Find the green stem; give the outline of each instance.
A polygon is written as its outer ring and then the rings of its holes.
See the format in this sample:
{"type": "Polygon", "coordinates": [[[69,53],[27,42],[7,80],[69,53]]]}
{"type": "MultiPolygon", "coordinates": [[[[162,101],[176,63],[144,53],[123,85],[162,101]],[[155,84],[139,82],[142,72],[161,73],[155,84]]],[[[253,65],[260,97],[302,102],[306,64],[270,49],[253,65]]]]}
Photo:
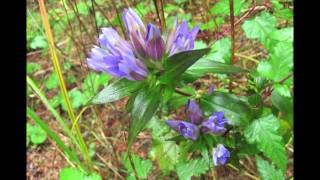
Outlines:
{"type": "Polygon", "coordinates": [[[131,155],[131,151],[129,149],[128,152],[128,158],[130,162],[130,164],[133,170],[135,178],[137,179],[135,180],[139,180],[139,177],[138,177],[136,169],[131,155]]]}

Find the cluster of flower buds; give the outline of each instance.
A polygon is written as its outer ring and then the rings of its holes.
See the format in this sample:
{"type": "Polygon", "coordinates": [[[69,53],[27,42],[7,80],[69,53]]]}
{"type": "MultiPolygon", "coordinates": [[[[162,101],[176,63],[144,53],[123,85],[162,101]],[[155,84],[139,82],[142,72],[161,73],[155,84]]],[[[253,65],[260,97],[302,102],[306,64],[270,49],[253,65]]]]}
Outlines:
{"type": "Polygon", "coordinates": [[[200,132],[203,133],[210,133],[218,135],[221,135],[225,133],[227,129],[224,127],[227,122],[228,124],[228,120],[224,117],[224,113],[222,112],[216,112],[211,115],[208,119],[204,120],[202,115],[202,111],[200,110],[199,106],[195,101],[191,100],[189,100],[186,106],[186,113],[188,118],[190,122],[185,121],[181,120],[167,120],[166,123],[168,125],[179,133],[184,137],[188,139],[195,140],[197,140],[200,134],[200,132]]]}
{"type": "Polygon", "coordinates": [[[165,41],[158,27],[150,23],[146,27],[137,14],[131,9],[125,9],[122,18],[126,28],[129,39],[129,41],[124,40],[113,28],[102,28],[102,33],[98,39],[100,47],[96,46],[91,49],[90,57],[86,60],[89,67],[95,70],[103,72],[119,78],[127,78],[128,80],[137,81],[145,79],[147,77],[148,73],[149,64],[161,63],[163,57],[169,57],[175,54],[183,51],[192,50],[194,47],[194,42],[199,29],[198,25],[190,31],[188,29],[188,25],[187,21],[183,21],[179,26],[177,17],[175,20],[173,27],[168,30],[168,34],[165,41]]]}
{"type": "MultiPolygon", "coordinates": [[[[201,109],[200,109],[198,104],[194,100],[189,100],[186,106],[186,114],[188,118],[189,122],[181,120],[167,120],[166,123],[169,126],[184,137],[184,138],[193,140],[194,141],[198,139],[201,133],[211,133],[217,135],[222,135],[228,130],[224,127],[227,122],[228,124],[228,119],[224,118],[224,112],[214,112],[208,119],[204,120],[201,109]]],[[[213,151],[213,162],[216,166],[220,164],[223,165],[225,164],[230,155],[229,151],[220,143],[213,151]]],[[[213,92],[213,89],[209,90],[213,92]]]]}

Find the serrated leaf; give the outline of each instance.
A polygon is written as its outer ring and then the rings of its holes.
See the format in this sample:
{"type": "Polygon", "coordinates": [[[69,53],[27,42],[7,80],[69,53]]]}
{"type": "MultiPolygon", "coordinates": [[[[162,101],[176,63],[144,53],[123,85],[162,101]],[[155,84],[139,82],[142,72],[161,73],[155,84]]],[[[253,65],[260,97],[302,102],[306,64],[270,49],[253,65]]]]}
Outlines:
{"type": "Polygon", "coordinates": [[[210,116],[213,113],[217,111],[222,111],[224,112],[226,117],[230,122],[232,124],[237,126],[240,125],[245,125],[249,122],[250,118],[252,115],[252,110],[251,110],[249,105],[245,99],[245,97],[240,98],[234,95],[222,92],[215,91],[210,95],[206,95],[201,98],[200,102],[200,106],[206,116],[210,116]]]}
{"type": "Polygon", "coordinates": [[[101,91],[92,99],[91,103],[96,104],[102,104],[112,102],[120,99],[124,97],[128,96],[139,89],[142,83],[143,82],[134,81],[130,81],[126,79],[121,79],[117,80],[108,85],[101,91]]]}
{"type": "MultiPolygon", "coordinates": [[[[221,0],[212,7],[210,11],[212,14],[221,15],[228,15],[230,14],[229,5],[229,0],[221,0]]],[[[234,15],[237,16],[239,15],[242,9],[243,5],[244,2],[241,0],[234,0],[234,15]]]]}
{"type": "MultiPolygon", "coordinates": [[[[132,159],[135,169],[137,173],[137,176],[140,178],[146,179],[149,173],[152,168],[152,164],[151,160],[148,159],[144,160],[140,158],[136,155],[135,154],[131,154],[132,159]]],[[[123,162],[126,168],[130,174],[133,174],[133,170],[130,163],[127,152],[125,153],[123,157],[123,162]]]]}
{"type": "Polygon", "coordinates": [[[273,106],[277,108],[280,112],[284,113],[285,116],[284,116],[291,124],[292,126],[293,116],[293,102],[292,98],[285,97],[280,95],[280,94],[275,91],[273,91],[271,97],[271,101],[273,106]]]}
{"type": "Polygon", "coordinates": [[[220,74],[224,74],[239,73],[244,72],[246,71],[238,67],[236,67],[232,65],[218,62],[212,61],[208,59],[204,58],[203,60],[200,60],[190,67],[182,76],[184,80],[188,82],[192,82],[197,79],[207,74],[207,73],[220,74]]]}
{"type": "Polygon", "coordinates": [[[262,157],[256,156],[256,162],[258,171],[260,175],[263,180],[284,180],[285,178],[281,170],[276,170],[275,167],[270,164],[266,161],[261,158],[262,157]]]}
{"type": "Polygon", "coordinates": [[[262,77],[278,82],[284,78],[292,71],[293,65],[293,48],[292,43],[282,42],[278,42],[275,46],[272,51],[268,60],[269,61],[264,61],[260,62],[257,68],[257,70],[262,77]]]}
{"type": "Polygon", "coordinates": [[[279,135],[278,130],[280,125],[276,117],[271,114],[255,120],[245,129],[244,134],[245,137],[248,142],[252,144],[256,144],[259,150],[261,151],[269,158],[283,171],[285,171],[287,163],[287,158],[285,149],[284,145],[282,141],[282,137],[279,135]]]}
{"type": "Polygon", "coordinates": [[[230,63],[230,56],[231,42],[230,38],[223,38],[217,41],[212,45],[210,53],[204,57],[204,59],[213,60],[211,61],[216,61],[224,63],[230,63]]]}
{"type": "Polygon", "coordinates": [[[77,169],[69,167],[65,168],[64,168],[60,171],[59,178],[61,180],[102,180],[101,176],[96,173],[93,173],[89,175],[85,175],[84,173],[77,169]]]}
{"type": "Polygon", "coordinates": [[[278,41],[283,41],[287,42],[292,43],[294,39],[293,34],[293,27],[289,27],[287,28],[283,28],[275,31],[270,34],[270,38],[271,38],[278,41]]]}
{"type": "Polygon", "coordinates": [[[210,50],[210,48],[206,48],[204,49],[200,49],[196,50],[186,51],[175,54],[167,59],[164,66],[165,66],[165,72],[162,76],[160,80],[160,81],[164,83],[168,83],[176,81],[180,76],[180,75],[184,72],[193,64],[200,59],[203,55],[207,54],[210,50]]]}
{"type": "Polygon", "coordinates": [[[182,162],[178,164],[176,169],[177,173],[178,176],[180,180],[191,180],[189,179],[193,176],[200,176],[200,175],[205,173],[209,168],[209,167],[206,160],[204,159],[193,159],[186,162],[182,162]]]}
{"type": "Polygon", "coordinates": [[[153,115],[156,111],[158,107],[160,102],[160,98],[159,94],[161,94],[161,90],[160,87],[156,87],[152,88],[145,88],[140,90],[134,100],[131,113],[132,119],[129,126],[128,145],[130,148],[135,138],[143,129],[152,117],[153,115]]]}
{"type": "Polygon", "coordinates": [[[276,18],[268,13],[267,12],[263,12],[258,16],[257,16],[253,19],[245,21],[243,25],[242,24],[242,29],[243,29],[248,39],[259,39],[260,42],[266,46],[268,46],[268,34],[269,34],[277,29],[275,29],[276,23],[276,18]]]}

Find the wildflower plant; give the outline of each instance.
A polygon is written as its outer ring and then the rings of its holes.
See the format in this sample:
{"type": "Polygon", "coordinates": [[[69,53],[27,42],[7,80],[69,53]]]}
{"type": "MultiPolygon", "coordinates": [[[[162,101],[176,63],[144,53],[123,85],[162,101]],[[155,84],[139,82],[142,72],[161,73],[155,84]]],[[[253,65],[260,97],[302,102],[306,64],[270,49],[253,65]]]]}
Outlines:
{"type": "MultiPolygon", "coordinates": [[[[216,18],[202,25],[181,18],[190,16],[180,13],[175,17],[166,17],[168,12],[160,18],[159,9],[155,3],[162,28],[152,23],[144,22],[133,9],[124,9],[122,16],[117,12],[117,18],[121,23],[121,33],[112,27],[102,27],[85,61],[90,69],[99,73],[89,72],[99,77],[105,76],[106,80],[93,80],[93,88],[89,88],[91,79],[87,76],[83,84],[84,95],[78,90],[68,92],[55,50],[54,41],[43,0],[38,1],[51,55],[54,71],[45,86],[48,90],[60,87],[59,103],[54,104],[54,98],[49,100],[33,80],[27,75],[28,91],[33,91],[57,120],[69,140],[66,144],[37,114],[33,108],[27,106],[27,114],[38,126],[46,132],[47,137],[55,141],[73,167],[61,171],[60,178],[69,176],[70,172],[79,174],[83,177],[100,177],[95,171],[100,164],[94,158],[84,136],[79,124],[88,105],[111,103],[126,97],[126,111],[131,115],[128,130],[128,152],[123,155],[123,165],[128,171],[128,179],[146,179],[154,164],[151,160],[156,161],[162,176],[174,171],[180,179],[188,179],[208,173],[214,178],[214,169],[221,165],[236,170],[253,179],[258,179],[256,174],[247,172],[241,160],[248,157],[255,159],[257,169],[262,179],[284,179],[288,163],[287,156],[293,140],[292,130],[293,124],[292,102],[293,70],[292,55],[293,27],[282,27],[290,24],[290,9],[283,6],[283,2],[272,1],[272,11],[264,10],[260,3],[254,1],[252,9],[247,6],[250,2],[234,1],[234,11],[225,7],[232,6],[233,1],[219,0],[210,11],[216,18]],[[141,131],[150,131],[152,140],[147,160],[130,153],[131,147],[141,131]],[[242,28],[241,48],[235,46],[235,27],[242,28]],[[210,45],[200,40],[202,36],[212,32],[216,41],[210,45]],[[210,73],[222,83],[211,81],[205,84],[202,77],[210,73]],[[254,40],[260,46],[248,52],[246,41],[254,40]],[[62,110],[67,111],[67,119],[54,108],[62,104],[62,110]],[[231,27],[224,26],[225,15],[230,16],[231,27]],[[99,93],[99,86],[108,81],[105,86],[99,93]],[[245,53],[259,51],[259,53],[250,56],[245,53]],[[84,106],[80,113],[75,113],[80,106],[84,106]]],[[[140,11],[145,6],[141,3],[134,8],[140,8],[139,13],[144,16],[147,10],[140,11]]],[[[178,8],[166,6],[164,11],[178,8]]],[[[33,133],[32,136],[38,136],[44,133],[33,133]]],[[[92,35],[89,40],[94,41],[92,35]]]]}
{"type": "MultiPolygon", "coordinates": [[[[217,91],[212,84],[207,93],[198,93],[194,91],[190,94],[185,92],[180,88],[211,71],[212,72],[221,74],[245,72],[241,69],[228,64],[214,62],[206,59],[207,55],[211,50],[210,48],[194,49],[196,36],[200,30],[198,25],[189,30],[187,21],[179,22],[176,16],[173,25],[163,32],[155,25],[151,23],[145,24],[132,9],[125,9],[122,16],[128,39],[121,37],[115,29],[109,27],[103,28],[98,40],[99,44],[93,47],[87,59],[87,63],[91,69],[111,75],[116,79],[107,86],[90,101],[94,104],[103,104],[112,102],[128,96],[127,110],[131,115],[128,138],[128,147],[130,148],[136,136],[145,128],[149,121],[157,116],[157,111],[163,111],[163,107],[171,103],[170,99],[176,96],[186,102],[185,119],[162,118],[167,126],[175,132],[167,141],[174,141],[182,146],[184,151],[201,152],[202,157],[206,157],[206,167],[224,165],[231,161],[237,162],[238,156],[234,152],[239,152],[239,148],[252,144],[255,140],[253,126],[242,135],[242,127],[247,127],[254,115],[254,110],[247,100],[225,92],[217,91]],[[250,143],[242,143],[244,137],[250,143]],[[212,67],[217,68],[212,71],[212,67]]],[[[258,146],[262,152],[266,152],[266,157],[275,158],[272,154],[268,154],[266,146],[258,146]]],[[[279,167],[284,167],[286,159],[278,160],[279,167]]]]}

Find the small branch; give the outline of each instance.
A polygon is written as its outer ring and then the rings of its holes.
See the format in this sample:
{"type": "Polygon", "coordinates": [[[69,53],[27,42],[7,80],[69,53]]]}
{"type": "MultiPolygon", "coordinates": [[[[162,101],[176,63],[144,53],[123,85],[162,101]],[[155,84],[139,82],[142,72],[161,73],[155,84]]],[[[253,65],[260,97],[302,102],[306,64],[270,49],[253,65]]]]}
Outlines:
{"type": "Polygon", "coordinates": [[[259,62],[259,61],[253,58],[242,54],[236,53],[235,52],[235,56],[237,56],[243,58],[247,60],[249,60],[253,62],[258,64],[259,62]]]}
{"type": "Polygon", "coordinates": [[[163,0],[160,0],[161,6],[161,12],[162,18],[162,22],[163,28],[162,26],[164,32],[166,28],[166,23],[164,13],[164,5],[163,0]]]}
{"type": "Polygon", "coordinates": [[[282,84],[287,80],[293,76],[293,73],[290,73],[290,74],[281,80],[280,79],[279,84],[282,84]]]}
{"type": "Polygon", "coordinates": [[[159,8],[157,0],[153,0],[154,5],[155,5],[157,15],[157,19],[158,18],[160,23],[161,31],[163,31],[163,23],[160,16],[159,8]]]}
{"type": "MultiPolygon", "coordinates": [[[[241,17],[234,25],[236,26],[240,24],[240,23],[244,21],[244,19],[245,19],[255,11],[256,5],[256,0],[253,0],[252,3],[253,5],[251,9],[246,12],[246,14],[241,17]]],[[[264,5],[263,7],[265,8],[264,5]]]]}
{"type": "Polygon", "coordinates": [[[175,88],[175,92],[184,96],[189,96],[189,97],[193,95],[185,92],[184,92],[178,88],[175,88]]]}
{"type": "Polygon", "coordinates": [[[230,16],[231,32],[231,44],[232,42],[231,47],[231,64],[234,64],[235,62],[234,56],[235,50],[235,36],[234,21],[234,2],[233,0],[229,0],[230,16]]]}

